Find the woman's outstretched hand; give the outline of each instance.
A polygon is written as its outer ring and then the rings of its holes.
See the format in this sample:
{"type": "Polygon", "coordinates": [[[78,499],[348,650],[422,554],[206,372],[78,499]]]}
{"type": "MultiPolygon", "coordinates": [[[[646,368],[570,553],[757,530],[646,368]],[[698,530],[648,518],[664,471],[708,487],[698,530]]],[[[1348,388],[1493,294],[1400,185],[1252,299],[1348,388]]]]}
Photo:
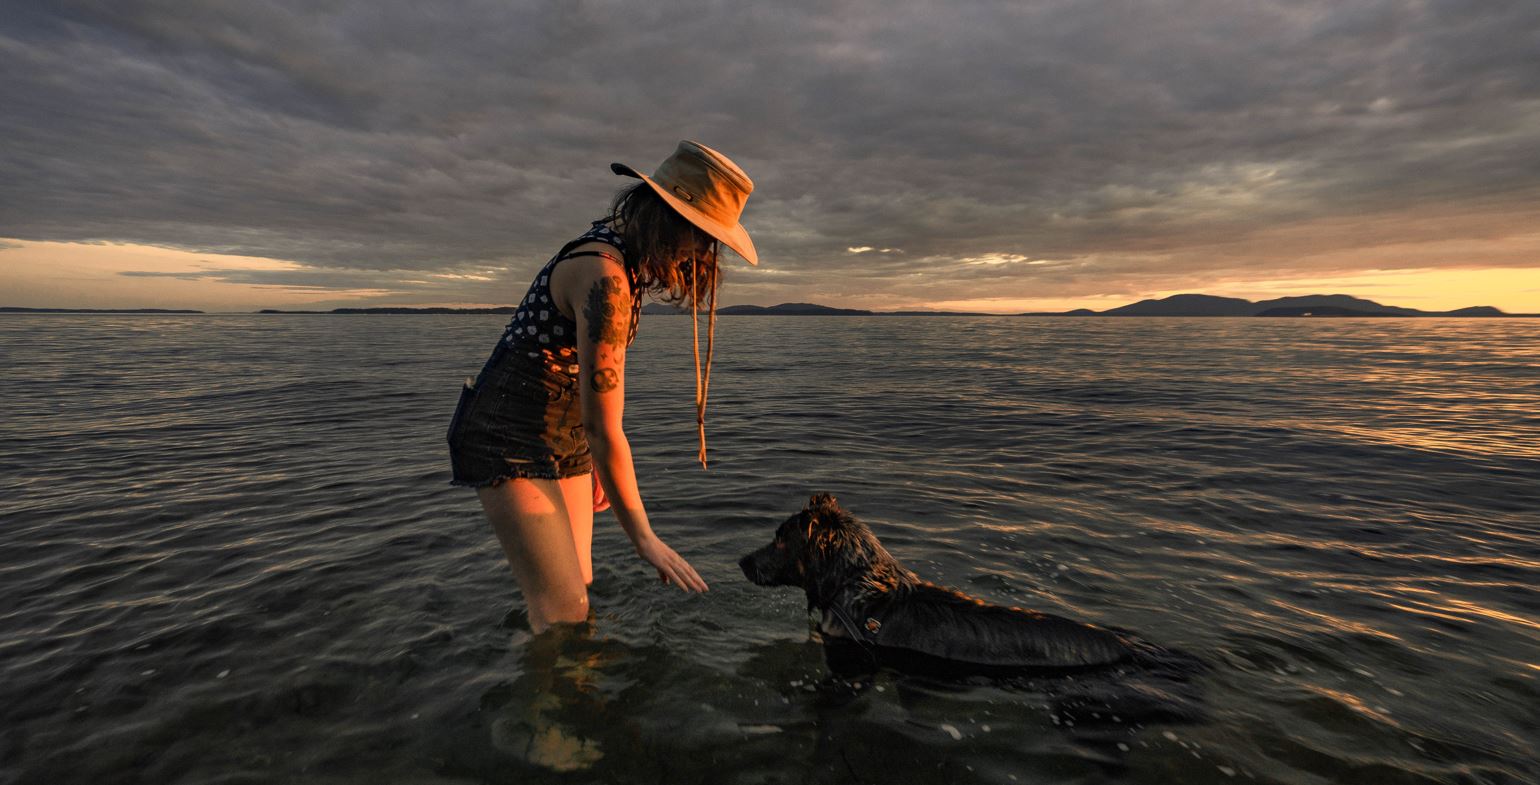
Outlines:
{"type": "Polygon", "coordinates": [[[704,592],[708,590],[708,586],[690,564],[660,539],[654,536],[638,544],[636,548],[639,555],[656,568],[662,583],[675,585],[687,592],[704,592]]]}

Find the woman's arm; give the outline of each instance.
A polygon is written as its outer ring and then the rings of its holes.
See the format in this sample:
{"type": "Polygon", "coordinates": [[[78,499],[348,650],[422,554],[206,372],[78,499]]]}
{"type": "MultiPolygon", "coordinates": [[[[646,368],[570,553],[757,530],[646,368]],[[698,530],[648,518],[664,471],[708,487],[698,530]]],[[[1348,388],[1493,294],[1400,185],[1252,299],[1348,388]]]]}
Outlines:
{"type": "Polygon", "coordinates": [[[653,533],[638,489],[630,447],[622,427],[626,345],[631,315],[631,298],[622,265],[603,257],[579,257],[560,264],[553,275],[552,291],[563,311],[569,311],[576,321],[582,418],[601,486],[611,502],[612,509],[639,554],[656,568],[662,580],[688,591],[707,591],[707,585],[690,565],[653,533]]]}

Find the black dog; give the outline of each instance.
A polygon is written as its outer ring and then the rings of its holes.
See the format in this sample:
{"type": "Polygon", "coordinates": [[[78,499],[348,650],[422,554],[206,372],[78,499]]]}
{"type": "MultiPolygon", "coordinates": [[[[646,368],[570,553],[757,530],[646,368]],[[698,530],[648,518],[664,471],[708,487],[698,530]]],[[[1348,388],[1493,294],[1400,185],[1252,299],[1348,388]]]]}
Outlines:
{"type": "MultiPolygon", "coordinates": [[[[848,674],[852,642],[858,660],[931,675],[976,676],[1050,675],[1160,658],[1169,652],[1126,633],[1029,610],[986,604],[965,594],[921,580],[887,552],[868,528],[842,509],[830,494],[813,495],[807,508],[785,520],[771,543],[739,560],[746,578],[762,586],[789,585],[804,588],[810,609],[821,612],[819,628],[827,648],[845,645],[838,656],[848,674]]],[[[827,649],[831,667],[841,670],[834,651],[827,649]]]]}

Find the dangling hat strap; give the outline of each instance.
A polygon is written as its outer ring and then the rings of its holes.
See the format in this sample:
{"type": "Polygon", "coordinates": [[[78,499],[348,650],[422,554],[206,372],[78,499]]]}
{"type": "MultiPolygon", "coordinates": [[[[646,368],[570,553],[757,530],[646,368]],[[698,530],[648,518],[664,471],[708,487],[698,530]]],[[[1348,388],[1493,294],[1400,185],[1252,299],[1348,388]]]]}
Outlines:
{"type": "Polygon", "coordinates": [[[699,262],[698,257],[692,264],[692,342],[696,374],[696,394],[697,422],[699,445],[698,458],[704,470],[707,466],[707,456],[704,423],[709,387],[709,379],[714,346],[714,334],[716,311],[716,286],[710,285],[707,352],[703,371],[700,354],[698,328],[699,294],[698,282],[699,262]]]}

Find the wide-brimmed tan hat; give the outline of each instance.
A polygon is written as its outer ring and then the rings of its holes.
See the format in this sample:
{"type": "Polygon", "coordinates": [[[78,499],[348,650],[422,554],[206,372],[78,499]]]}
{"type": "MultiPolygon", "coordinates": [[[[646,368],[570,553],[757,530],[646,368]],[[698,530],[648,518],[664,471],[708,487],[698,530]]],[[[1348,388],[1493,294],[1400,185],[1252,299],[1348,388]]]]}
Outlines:
{"type": "Polygon", "coordinates": [[[617,174],[641,179],[687,220],[736,252],[752,265],[758,265],[757,252],[740,219],[744,205],[754,186],[750,178],[726,156],[699,143],[686,140],[680,142],[674,153],[658,166],[650,178],[632,167],[619,163],[611,163],[611,170],[617,174]]]}

